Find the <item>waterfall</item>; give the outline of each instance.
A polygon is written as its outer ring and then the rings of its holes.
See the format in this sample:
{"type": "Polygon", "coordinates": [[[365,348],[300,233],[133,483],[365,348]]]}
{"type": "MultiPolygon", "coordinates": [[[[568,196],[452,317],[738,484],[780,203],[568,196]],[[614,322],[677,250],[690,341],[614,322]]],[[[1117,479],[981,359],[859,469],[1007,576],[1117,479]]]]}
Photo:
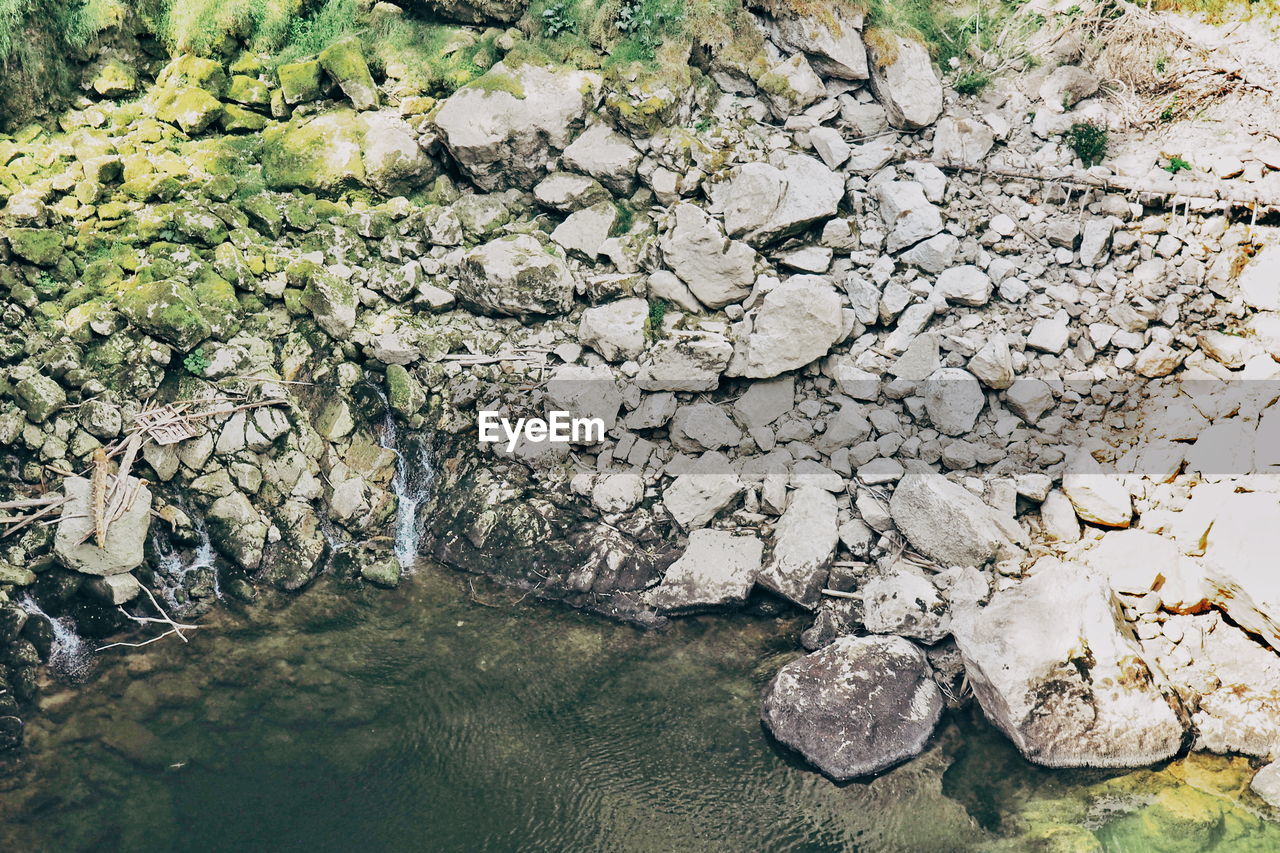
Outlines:
{"type": "MultiPolygon", "coordinates": [[[[392,486],[397,502],[394,536],[394,552],[403,570],[407,571],[416,563],[422,530],[417,518],[418,509],[430,496],[435,473],[430,445],[424,436],[413,433],[403,435],[388,404],[379,441],[381,447],[393,450],[398,458],[392,486]]],[[[387,399],[381,388],[377,388],[378,395],[386,405],[387,399]]]]}
{"type": "Polygon", "coordinates": [[[180,502],[179,507],[191,519],[193,528],[198,536],[198,542],[194,549],[185,550],[175,547],[168,537],[161,535],[159,525],[152,525],[152,541],[157,562],[157,576],[161,587],[160,592],[168,604],[175,607],[184,606],[177,600],[176,592],[184,587],[188,576],[199,569],[211,569],[213,595],[221,601],[222,596],[215,564],[215,554],[203,518],[188,511],[180,502]]]}
{"type": "Polygon", "coordinates": [[[61,675],[72,680],[80,680],[87,676],[92,662],[92,650],[75,631],[74,624],[69,617],[54,618],[45,613],[29,593],[23,595],[18,603],[28,614],[41,616],[50,623],[54,637],[48,661],[50,668],[61,675]]]}

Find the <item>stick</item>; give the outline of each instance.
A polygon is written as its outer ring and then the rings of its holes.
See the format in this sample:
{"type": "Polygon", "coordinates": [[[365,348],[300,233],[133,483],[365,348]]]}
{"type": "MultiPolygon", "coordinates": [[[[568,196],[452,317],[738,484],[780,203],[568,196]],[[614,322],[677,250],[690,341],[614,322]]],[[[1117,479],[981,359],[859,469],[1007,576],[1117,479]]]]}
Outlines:
{"type": "Polygon", "coordinates": [[[853,593],[823,588],[821,591],[823,595],[843,599],[857,599],[862,597],[857,593],[853,593]]]}

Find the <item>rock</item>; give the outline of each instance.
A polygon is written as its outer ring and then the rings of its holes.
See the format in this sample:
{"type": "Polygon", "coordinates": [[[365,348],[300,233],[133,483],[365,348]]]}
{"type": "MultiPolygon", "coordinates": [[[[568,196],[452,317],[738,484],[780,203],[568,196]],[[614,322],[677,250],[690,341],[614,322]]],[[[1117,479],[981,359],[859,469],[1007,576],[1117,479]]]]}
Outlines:
{"type": "Polygon", "coordinates": [[[520,18],[528,7],[528,0],[409,0],[408,6],[417,7],[431,14],[447,20],[471,24],[513,24],[520,18]]]}
{"type": "Polygon", "coordinates": [[[714,191],[718,206],[724,210],[725,226],[730,236],[743,239],[752,246],[761,247],[796,233],[814,223],[835,215],[844,193],[843,179],[812,156],[778,151],[768,162],[749,162],[735,169],[728,180],[714,191]]]}
{"type": "Polygon", "coordinates": [[[794,491],[781,518],[775,527],[772,551],[758,577],[759,584],[808,609],[817,607],[821,588],[828,574],[838,540],[837,504],[834,496],[820,487],[805,484],[794,491]]]}
{"type": "Polygon", "coordinates": [[[61,233],[55,229],[33,228],[9,228],[5,233],[13,253],[20,258],[38,266],[49,267],[56,266],[63,255],[63,239],[61,233]]]}
{"type": "Polygon", "coordinates": [[[992,289],[992,281],[985,271],[975,265],[962,265],[944,271],[939,277],[935,285],[938,292],[950,302],[975,307],[980,307],[989,301],[992,289]]]}
{"type": "Polygon", "coordinates": [[[376,108],[379,102],[378,90],[372,78],[358,38],[354,36],[347,36],[330,44],[319,53],[318,60],[322,68],[350,100],[357,110],[370,110],[376,108]]]}
{"type": "Polygon", "coordinates": [[[804,11],[793,5],[778,3],[772,5],[765,26],[773,42],[786,51],[792,53],[803,52],[816,72],[824,76],[847,80],[864,80],[868,78],[867,53],[862,41],[863,14],[851,8],[834,6],[817,11],[804,11]]]}
{"type": "Polygon", "coordinates": [[[649,275],[647,283],[650,297],[656,299],[660,299],[685,311],[696,314],[702,312],[704,307],[681,279],[668,270],[656,270],[649,275]]]}
{"type": "Polygon", "coordinates": [[[945,566],[982,566],[993,558],[1006,539],[998,523],[994,510],[966,489],[933,472],[909,471],[899,482],[890,500],[889,509],[894,523],[917,551],[945,566]]]}
{"type": "Polygon", "coordinates": [[[889,123],[897,129],[914,130],[926,127],[938,119],[942,109],[942,86],[933,70],[928,51],[920,42],[884,29],[876,30],[876,38],[867,42],[871,87],[877,101],[884,107],[889,123]]]}
{"type": "Polygon", "coordinates": [[[1115,219],[1111,217],[1101,219],[1092,219],[1085,221],[1079,254],[1080,263],[1084,266],[1089,267],[1097,266],[1105,260],[1108,254],[1116,223],[1115,219]]]}
{"type": "Polygon", "coordinates": [[[91,579],[85,584],[84,589],[101,601],[109,605],[116,606],[124,604],[136,598],[141,593],[141,585],[131,573],[120,573],[101,577],[96,577],[91,579]]]}
{"type": "Polygon", "coordinates": [[[1061,354],[1066,348],[1069,341],[1069,328],[1063,320],[1043,318],[1038,320],[1026,337],[1026,344],[1029,348],[1053,354],[1061,354]]]}
{"type": "Polygon", "coordinates": [[[219,98],[225,94],[227,83],[226,73],[221,63],[215,60],[190,53],[184,53],[174,59],[160,71],[156,79],[157,86],[167,89],[176,89],[186,87],[199,88],[219,98]]]}
{"type": "Polygon", "coordinates": [[[209,525],[212,543],[225,556],[244,569],[254,571],[261,565],[268,527],[253,507],[246,495],[238,491],[233,491],[213,501],[206,514],[209,525]]]}
{"type": "Polygon", "coordinates": [[[595,205],[577,211],[569,215],[551,234],[552,240],[569,252],[582,257],[591,262],[595,261],[614,227],[618,217],[617,210],[612,202],[601,202],[595,205]]]}
{"type": "Polygon", "coordinates": [[[511,68],[500,62],[482,77],[456,91],[443,103],[434,120],[450,153],[477,186],[487,192],[507,186],[530,190],[546,172],[550,161],[567,147],[598,97],[601,82],[598,73],[553,68],[531,63],[511,68]]]}
{"type": "Polygon", "coordinates": [[[404,366],[392,363],[388,365],[385,374],[388,404],[392,411],[407,419],[418,413],[426,402],[426,394],[420,384],[404,366]]]}
{"type": "Polygon", "coordinates": [[[1167,376],[1173,372],[1182,361],[1182,354],[1170,347],[1154,340],[1138,353],[1133,368],[1142,376],[1149,378],[1155,378],[1167,376]]]}
{"type": "Polygon", "coordinates": [[[969,371],[988,387],[997,390],[1008,389],[1014,382],[1015,376],[1008,339],[1003,333],[995,332],[982,347],[969,361],[967,367],[969,371]]]}
{"type": "Polygon", "coordinates": [[[935,128],[934,143],[934,160],[943,165],[975,167],[981,163],[993,146],[995,139],[991,128],[983,121],[948,116],[939,120],[935,128]]]}
{"type": "Polygon", "coordinates": [[[160,91],[156,96],[156,116],[159,120],[180,126],[188,134],[199,133],[211,126],[221,117],[223,106],[217,97],[202,89],[194,87],[187,87],[178,89],[160,91]]]}
{"type": "Polygon", "coordinates": [[[958,238],[946,233],[940,233],[918,243],[900,254],[898,260],[918,267],[926,272],[937,274],[951,267],[953,263],[959,247],[958,238]]]}
{"type": "Polygon", "coordinates": [[[864,608],[864,624],[868,633],[887,634],[914,638],[931,645],[946,637],[951,629],[947,605],[939,595],[933,583],[915,572],[899,570],[870,579],[861,589],[864,608]]]}
{"type": "Polygon", "coordinates": [[[896,637],[862,637],[844,636],[820,650],[783,666],[764,691],[761,717],[776,739],[797,751],[829,777],[841,781],[877,773],[921,752],[940,718],[944,702],[924,654],[908,640],[896,637]]]}
{"type": "Polygon", "coordinates": [[[236,103],[250,106],[267,107],[270,103],[270,89],[267,84],[256,78],[240,74],[232,76],[228,90],[228,99],[236,103]]]}
{"type": "Polygon", "coordinates": [[[696,332],[660,340],[646,351],[640,360],[640,370],[636,377],[636,386],[646,391],[708,391],[716,388],[733,355],[733,347],[723,335],[706,332],[696,332]]]}
{"type": "Polygon", "coordinates": [[[1248,263],[1240,273],[1237,281],[1241,296],[1245,304],[1260,311],[1280,311],[1280,244],[1270,244],[1262,248],[1248,263]]]}
{"type": "Polygon", "coordinates": [[[970,432],[985,404],[985,396],[977,379],[967,371],[957,368],[941,368],[926,380],[923,392],[925,410],[934,428],[947,435],[958,436],[970,432]]]}
{"type": "Polygon", "coordinates": [[[591,177],[564,172],[553,172],[535,186],[533,192],[536,202],[543,207],[562,213],[571,213],[598,203],[613,201],[610,193],[597,181],[591,177]]]}
{"type": "Polygon", "coordinates": [[[301,304],[310,311],[320,327],[337,341],[345,341],[350,337],[355,325],[357,310],[357,298],[355,289],[351,283],[340,278],[327,270],[314,271],[302,293],[301,304]]]}
{"type": "Polygon", "coordinates": [[[98,546],[91,516],[91,482],[83,477],[67,477],[64,481],[64,493],[69,500],[64,504],[54,539],[54,553],[62,565],[68,569],[90,575],[103,576],[126,573],[141,565],[145,557],[144,550],[150,523],[152,494],[137,478],[129,477],[125,484],[127,495],[137,495],[125,507],[124,514],[109,524],[102,548],[98,546]]]}
{"type": "Polygon", "coordinates": [[[829,279],[821,276],[802,275],[791,277],[770,291],[751,315],[751,329],[736,353],[730,375],[758,378],[769,378],[806,365],[826,355],[843,334],[842,301],[829,279]]]}
{"type": "Polygon", "coordinates": [[[664,613],[684,614],[745,603],[761,566],[764,544],[754,535],[736,535],[727,531],[700,528],[692,532],[683,555],[670,566],[659,585],[645,595],[647,603],[664,613]]]}
{"type": "Polygon", "coordinates": [[[1081,537],[1081,528],[1073,506],[1065,494],[1058,490],[1052,490],[1042,503],[1040,510],[1042,524],[1045,535],[1050,540],[1070,543],[1078,541],[1081,537]]]}
{"type": "Polygon", "coordinates": [[[263,133],[262,163],[264,179],[272,189],[300,189],[324,193],[332,193],[368,186],[388,195],[397,194],[425,184],[435,176],[436,168],[417,143],[417,139],[410,126],[393,111],[362,113],[341,109],[310,118],[302,118],[270,128],[263,133]]]}
{"type": "Polygon", "coordinates": [[[808,135],[810,144],[828,168],[835,170],[848,159],[851,149],[839,131],[833,128],[825,127],[816,127],[809,131],[808,135]]]}
{"type": "Polygon", "coordinates": [[[696,298],[708,307],[717,308],[740,301],[750,294],[755,278],[754,268],[757,257],[756,252],[745,243],[728,239],[721,227],[698,206],[682,202],[674,207],[674,225],[660,242],[665,262],[687,285],[696,298]]]}
{"type": "Polygon", "coordinates": [[[573,304],[574,281],[563,259],[546,251],[538,240],[530,235],[518,234],[495,239],[468,252],[456,267],[457,283],[456,297],[465,305],[475,311],[493,316],[552,316],[567,313],[573,304]]]}
{"type": "Polygon", "coordinates": [[[1035,425],[1045,413],[1053,408],[1056,402],[1051,386],[1042,380],[1036,379],[1016,379],[1008,388],[1005,395],[1005,402],[1011,410],[1029,424],[1035,425]]]}
{"type": "Polygon", "coordinates": [[[775,379],[750,383],[745,392],[734,401],[734,409],[740,421],[749,428],[767,426],[794,408],[795,382],[793,377],[785,376],[775,379]]]}
{"type": "Polygon", "coordinates": [[[742,439],[742,432],[721,408],[711,403],[700,402],[680,407],[672,418],[669,429],[671,441],[680,450],[698,452],[736,446],[742,439]]]}
{"type": "Polygon", "coordinates": [[[35,423],[43,423],[67,403],[66,392],[53,380],[40,374],[33,374],[15,385],[13,390],[18,404],[26,414],[28,419],[35,423]]]}
{"type": "Polygon", "coordinates": [[[103,97],[111,99],[122,98],[136,91],[138,83],[136,71],[129,65],[118,60],[111,60],[104,64],[90,84],[92,89],[103,97]]]}
{"type": "Polygon", "coordinates": [[[953,615],[952,629],[976,697],[988,719],[1004,732],[1030,761],[1053,767],[1139,767],[1177,755],[1185,742],[1187,717],[1176,695],[1164,682],[1162,674],[1147,667],[1142,650],[1122,622],[1119,608],[1104,580],[1065,563],[1060,568],[1040,571],[1020,584],[995,594],[986,607],[960,606],[953,615]]]}
{"type": "Polygon", "coordinates": [[[774,65],[756,81],[761,94],[776,116],[783,118],[796,114],[825,96],[826,91],[821,79],[815,72],[803,54],[797,54],[774,65]]]}
{"type": "Polygon", "coordinates": [[[399,560],[392,552],[383,554],[369,554],[363,555],[359,563],[359,573],[363,579],[376,586],[387,589],[396,588],[400,581],[402,570],[399,560]]]}
{"type": "Polygon", "coordinates": [[[308,60],[300,62],[282,64],[276,70],[284,101],[291,105],[319,100],[324,96],[324,72],[318,60],[308,60]]]}
{"type": "Polygon", "coordinates": [[[1280,649],[1280,582],[1274,570],[1275,553],[1280,553],[1280,508],[1273,494],[1257,492],[1253,493],[1230,493],[1210,512],[1201,565],[1208,588],[1208,599],[1226,611],[1232,620],[1247,630],[1257,634],[1275,649],[1280,649]]]}
{"type": "Polygon", "coordinates": [[[1062,489],[1071,502],[1081,520],[1107,527],[1125,528],[1130,525],[1132,518],[1132,500],[1129,492],[1119,478],[1103,472],[1100,465],[1086,454],[1068,459],[1062,482],[1062,489]]]}
{"type": "Polygon", "coordinates": [[[546,392],[546,402],[549,409],[567,411],[572,417],[585,418],[598,418],[604,422],[606,432],[614,428],[623,397],[617,386],[614,370],[607,365],[599,364],[590,366],[574,364],[560,364],[547,377],[546,392]]]}
{"type": "Polygon", "coordinates": [[[620,196],[629,196],[634,189],[636,172],[642,156],[628,138],[618,133],[606,124],[601,123],[588,128],[563,151],[562,162],[564,168],[591,176],[620,196]]]}
{"type": "Polygon", "coordinates": [[[1070,109],[1079,101],[1094,94],[1099,89],[1100,79],[1091,72],[1077,66],[1067,65],[1060,65],[1051,72],[1040,87],[1039,94],[1051,111],[1060,113],[1070,109]]]}
{"type": "Polygon", "coordinates": [[[123,315],[144,331],[187,353],[212,334],[213,329],[196,294],[189,285],[173,278],[134,284],[119,297],[118,307],[123,315]]]}
{"type": "Polygon", "coordinates": [[[940,232],[944,223],[940,212],[925,196],[923,188],[919,183],[912,181],[886,181],[876,186],[874,193],[880,207],[880,215],[889,234],[885,249],[893,254],[940,232]]]}
{"type": "Polygon", "coordinates": [[[670,515],[684,530],[694,530],[704,527],[722,510],[729,506],[744,490],[745,485],[733,470],[729,460],[720,453],[709,451],[697,460],[688,471],[677,476],[663,494],[663,504],[670,515]]]}
{"type": "Polygon", "coordinates": [[[362,152],[366,184],[384,195],[393,196],[407,193],[424,186],[438,175],[438,168],[423,151],[413,130],[394,110],[361,113],[359,120],[362,130],[362,152]]]}
{"type": "Polygon", "coordinates": [[[635,508],[643,500],[645,491],[643,479],[638,474],[624,472],[603,476],[592,489],[591,496],[592,503],[600,512],[608,514],[627,512],[635,508]]]}
{"type": "Polygon", "coordinates": [[[1146,531],[1131,529],[1112,531],[1103,536],[1093,548],[1080,552],[1076,558],[1106,580],[1115,592],[1143,595],[1162,584],[1165,579],[1174,577],[1178,571],[1179,555],[1177,546],[1173,540],[1146,531]]]}
{"type": "Polygon", "coordinates": [[[637,358],[644,352],[646,345],[645,330],[649,309],[648,301],[638,298],[627,298],[596,307],[585,309],[578,325],[578,339],[583,345],[592,347],[608,361],[620,361],[637,358]]]}

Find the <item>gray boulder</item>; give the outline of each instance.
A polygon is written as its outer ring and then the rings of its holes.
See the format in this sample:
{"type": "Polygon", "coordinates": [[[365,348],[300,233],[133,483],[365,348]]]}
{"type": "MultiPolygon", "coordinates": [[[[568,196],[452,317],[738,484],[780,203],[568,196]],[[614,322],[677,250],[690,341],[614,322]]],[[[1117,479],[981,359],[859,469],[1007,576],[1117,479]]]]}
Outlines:
{"type": "Polygon", "coordinates": [[[545,250],[542,243],[530,235],[519,234],[495,239],[468,252],[456,266],[457,285],[456,296],[465,305],[475,311],[493,316],[553,316],[567,313],[572,306],[574,295],[574,280],[563,259],[545,250]]]}
{"type": "Polygon", "coordinates": [[[634,188],[637,169],[642,156],[629,139],[605,124],[596,124],[583,132],[563,151],[562,162],[565,168],[595,178],[615,193],[622,196],[629,195],[634,188]]]}
{"type": "Polygon", "coordinates": [[[745,243],[728,239],[720,225],[695,204],[681,203],[674,207],[674,225],[661,241],[663,256],[667,264],[687,285],[696,298],[708,307],[717,308],[740,301],[750,294],[755,277],[754,270],[757,253],[745,243]]]}
{"type": "Polygon", "coordinates": [[[829,571],[838,540],[837,499],[829,492],[815,485],[804,485],[794,491],[781,518],[775,528],[772,551],[758,579],[761,585],[810,610],[817,606],[821,589],[829,571]]]}
{"type": "Polygon", "coordinates": [[[945,566],[980,566],[992,559],[1005,539],[998,524],[994,510],[966,489],[933,472],[913,471],[907,473],[899,482],[890,500],[890,511],[894,523],[917,551],[945,566]]]}
{"type": "Polygon", "coordinates": [[[746,601],[761,565],[764,544],[754,535],[736,535],[728,531],[701,529],[692,532],[684,554],[669,567],[661,583],[646,595],[647,602],[664,613],[680,614],[733,605],[739,605],[746,601]]]}
{"type": "Polygon", "coordinates": [[[1058,568],[1042,570],[1024,582],[996,594],[986,607],[960,606],[953,616],[952,629],[976,697],[988,719],[1004,732],[1029,760],[1052,767],[1142,767],[1171,757],[1181,751],[1187,736],[1187,713],[1159,670],[1151,669],[1120,615],[1119,607],[1105,581],[1072,564],[1059,564],[1058,568]]]}
{"type": "Polygon", "coordinates": [[[640,298],[627,298],[584,310],[579,323],[578,338],[582,344],[593,348],[609,361],[619,361],[638,358],[646,347],[645,328],[649,310],[648,302],[640,298]]]}
{"type": "Polygon", "coordinates": [[[924,405],[930,421],[937,430],[947,435],[956,436],[962,435],[972,430],[979,415],[985,404],[985,396],[977,379],[971,374],[961,368],[941,368],[929,376],[923,389],[924,405]]]}
{"type": "Polygon", "coordinates": [[[644,391],[708,391],[716,388],[733,355],[733,346],[722,334],[708,332],[681,333],[660,341],[646,351],[640,360],[640,370],[636,377],[636,385],[644,391]]]}
{"type": "Polygon", "coordinates": [[[829,5],[816,12],[803,12],[788,3],[772,3],[769,9],[770,15],[764,24],[773,42],[788,52],[804,52],[815,71],[825,76],[849,80],[864,80],[868,78],[867,53],[861,35],[864,19],[862,12],[836,4],[829,5]]]}
{"type": "Polygon", "coordinates": [[[802,275],[792,277],[771,290],[750,316],[750,331],[740,342],[728,374],[753,378],[769,378],[804,366],[826,355],[843,335],[842,309],[843,301],[829,280],[822,276],[802,275]]]}
{"type": "Polygon", "coordinates": [[[922,185],[913,181],[887,181],[876,186],[874,193],[880,207],[880,215],[889,234],[885,249],[892,254],[941,232],[944,225],[941,213],[926,197],[922,185]]]}
{"type": "Polygon", "coordinates": [[[871,88],[878,102],[884,107],[889,123],[896,128],[907,130],[921,129],[935,122],[941,113],[943,103],[941,83],[933,69],[927,48],[914,39],[884,30],[878,30],[878,39],[868,44],[871,88]]]}
{"type": "Polygon", "coordinates": [[[751,245],[761,247],[796,233],[817,222],[835,215],[844,193],[844,183],[840,175],[831,171],[820,161],[808,155],[781,152],[771,157],[770,162],[751,162],[738,167],[730,179],[715,190],[716,205],[724,210],[725,226],[731,237],[741,238],[751,245]]]}
{"type": "Polygon", "coordinates": [[[91,482],[83,477],[67,477],[64,482],[64,493],[69,500],[64,505],[54,538],[54,553],[64,567],[87,575],[106,576],[126,573],[142,564],[145,558],[144,549],[150,524],[152,499],[151,492],[137,478],[129,477],[125,485],[126,494],[133,494],[136,488],[136,496],[121,516],[109,525],[103,546],[99,547],[92,533],[91,504],[91,482]]]}
{"type": "Polygon", "coordinates": [[[944,703],[925,655],[909,641],[898,637],[862,637],[843,636],[820,650],[782,667],[763,693],[762,719],[777,740],[797,751],[829,777],[842,781],[879,772],[922,752],[940,717],[944,703]]]}

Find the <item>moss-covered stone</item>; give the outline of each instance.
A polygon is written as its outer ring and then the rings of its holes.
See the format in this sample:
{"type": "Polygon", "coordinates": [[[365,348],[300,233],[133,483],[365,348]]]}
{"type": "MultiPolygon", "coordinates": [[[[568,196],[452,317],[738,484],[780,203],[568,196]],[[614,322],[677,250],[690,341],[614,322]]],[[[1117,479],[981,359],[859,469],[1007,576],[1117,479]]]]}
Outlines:
{"type": "Polygon", "coordinates": [[[346,341],[355,327],[357,299],[355,288],[352,284],[323,269],[312,274],[301,296],[301,304],[311,312],[317,323],[335,340],[346,341]]]}
{"type": "Polygon", "coordinates": [[[177,231],[190,240],[212,247],[224,242],[228,235],[227,227],[223,221],[208,211],[189,204],[179,204],[174,207],[171,213],[172,222],[177,231]]]}
{"type": "Polygon", "coordinates": [[[407,419],[416,414],[425,403],[425,394],[421,386],[403,365],[391,364],[387,368],[385,377],[389,404],[392,410],[407,419]]]}
{"type": "Polygon", "coordinates": [[[91,87],[101,96],[107,98],[119,98],[130,94],[136,90],[138,83],[137,75],[133,68],[118,60],[111,60],[102,67],[92,80],[91,87]]]}
{"type": "Polygon", "coordinates": [[[186,353],[212,334],[211,326],[204,316],[197,296],[189,286],[175,279],[165,279],[158,281],[139,283],[127,288],[119,300],[118,307],[125,316],[141,329],[186,353]]]}
{"type": "Polygon", "coordinates": [[[228,104],[223,107],[220,124],[224,131],[228,133],[252,133],[260,131],[268,126],[269,120],[257,113],[235,104],[228,104]]]}
{"type": "Polygon", "coordinates": [[[308,60],[303,62],[287,63],[278,67],[277,74],[284,101],[288,104],[293,105],[318,100],[324,97],[324,72],[318,60],[308,60]]]}
{"type": "Polygon", "coordinates": [[[40,374],[35,374],[15,384],[14,391],[19,405],[30,420],[36,423],[42,423],[67,402],[66,394],[60,386],[53,380],[40,374]]]}
{"type": "Polygon", "coordinates": [[[266,83],[254,77],[238,74],[231,78],[227,96],[228,100],[247,106],[270,106],[270,88],[266,83]]]}
{"type": "Polygon", "coordinates": [[[362,185],[365,177],[361,148],[364,142],[363,126],[356,113],[350,110],[338,110],[309,120],[273,127],[264,132],[262,158],[263,174],[268,186],[277,189],[305,189],[328,192],[362,185]]]}
{"type": "Polygon", "coordinates": [[[177,89],[190,87],[201,89],[217,99],[225,95],[228,83],[226,74],[221,65],[214,60],[192,54],[183,54],[175,59],[166,66],[157,77],[157,85],[163,88],[177,89]]]}
{"type": "Polygon", "coordinates": [[[51,267],[56,265],[63,255],[62,238],[58,232],[52,229],[32,228],[12,228],[7,231],[7,237],[13,253],[25,260],[38,266],[51,267]]]}
{"type": "Polygon", "coordinates": [[[318,60],[324,70],[350,100],[357,110],[375,109],[379,102],[378,91],[370,72],[358,39],[352,36],[333,43],[320,53],[318,60]]]}
{"type": "Polygon", "coordinates": [[[207,91],[194,86],[158,93],[156,115],[160,120],[179,125],[186,133],[198,133],[206,129],[221,117],[223,109],[222,103],[207,91]]]}
{"type": "Polygon", "coordinates": [[[278,238],[283,231],[284,218],[279,208],[265,195],[259,194],[244,200],[241,205],[251,224],[257,229],[272,238],[278,238]]]}
{"type": "Polygon", "coordinates": [[[196,298],[201,314],[209,325],[213,336],[222,339],[229,339],[239,330],[243,320],[243,311],[233,286],[225,279],[210,269],[206,269],[192,282],[192,290],[196,298]]]}
{"type": "Polygon", "coordinates": [[[181,191],[181,184],[171,175],[160,173],[152,173],[127,181],[121,185],[120,191],[129,198],[138,201],[151,202],[172,200],[181,191]]]}

